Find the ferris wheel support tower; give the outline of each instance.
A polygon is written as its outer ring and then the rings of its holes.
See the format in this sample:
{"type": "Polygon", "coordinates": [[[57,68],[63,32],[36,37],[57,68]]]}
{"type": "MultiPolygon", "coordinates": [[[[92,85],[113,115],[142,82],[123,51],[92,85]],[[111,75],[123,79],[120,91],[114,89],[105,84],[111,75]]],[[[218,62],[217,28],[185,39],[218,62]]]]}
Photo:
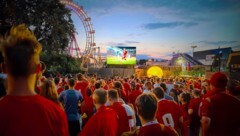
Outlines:
{"type": "MultiPolygon", "coordinates": [[[[91,19],[86,13],[83,9],[83,7],[76,4],[71,1],[73,0],[60,0],[60,3],[64,4],[66,7],[77,15],[81,21],[85,31],[86,43],[84,44],[86,44],[84,49],[80,49],[80,48],[77,43],[75,34],[73,34],[68,47],[68,54],[70,55],[81,59],[81,64],[80,68],[88,68],[88,63],[90,63],[90,58],[94,59],[97,66],[98,67],[102,66],[101,65],[101,61],[98,59],[97,60],[95,55],[93,55],[94,48],[96,47],[96,43],[94,41],[94,37],[95,31],[92,26],[91,19]],[[75,50],[75,54],[74,52],[75,50]]],[[[99,56],[98,56],[98,58],[102,58],[99,56]]],[[[100,52],[100,49],[99,50],[100,52]]],[[[100,56],[100,53],[99,54],[100,56]]]]}

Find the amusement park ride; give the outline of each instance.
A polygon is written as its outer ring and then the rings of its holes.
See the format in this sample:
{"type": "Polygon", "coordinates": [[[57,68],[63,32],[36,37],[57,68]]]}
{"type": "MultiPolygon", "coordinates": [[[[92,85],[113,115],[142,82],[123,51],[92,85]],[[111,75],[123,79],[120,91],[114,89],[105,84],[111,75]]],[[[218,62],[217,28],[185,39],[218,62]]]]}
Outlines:
{"type": "Polygon", "coordinates": [[[68,48],[68,54],[74,57],[80,58],[81,62],[81,64],[80,68],[85,69],[89,67],[98,67],[96,68],[102,67],[102,64],[100,51],[100,47],[96,47],[96,43],[94,41],[94,37],[95,31],[92,26],[91,19],[86,13],[83,9],[83,7],[76,4],[71,0],[60,0],[60,3],[64,4],[66,7],[68,9],[75,13],[81,21],[84,28],[85,29],[86,41],[85,49],[80,49],[76,39],[75,33],[73,33],[68,48]]]}

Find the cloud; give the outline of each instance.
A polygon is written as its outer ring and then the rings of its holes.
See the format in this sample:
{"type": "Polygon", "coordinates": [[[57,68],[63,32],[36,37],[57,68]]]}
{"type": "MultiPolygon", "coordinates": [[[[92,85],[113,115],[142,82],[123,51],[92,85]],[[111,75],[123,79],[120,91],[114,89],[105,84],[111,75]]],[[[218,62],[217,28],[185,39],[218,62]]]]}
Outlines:
{"type": "Polygon", "coordinates": [[[125,43],[132,44],[137,44],[141,42],[136,41],[125,41],[125,43]]]}
{"type": "Polygon", "coordinates": [[[224,45],[237,43],[239,41],[199,41],[194,43],[196,43],[196,44],[200,43],[201,44],[214,45],[224,45]]]}
{"type": "Polygon", "coordinates": [[[186,27],[191,27],[199,24],[195,22],[185,22],[178,21],[174,22],[165,22],[149,23],[142,26],[146,29],[152,30],[154,29],[167,28],[173,28],[181,26],[186,27]]]}
{"type": "Polygon", "coordinates": [[[101,45],[114,46],[129,46],[131,44],[138,44],[141,42],[135,41],[126,41],[124,42],[108,42],[104,44],[104,43],[101,45]]]}

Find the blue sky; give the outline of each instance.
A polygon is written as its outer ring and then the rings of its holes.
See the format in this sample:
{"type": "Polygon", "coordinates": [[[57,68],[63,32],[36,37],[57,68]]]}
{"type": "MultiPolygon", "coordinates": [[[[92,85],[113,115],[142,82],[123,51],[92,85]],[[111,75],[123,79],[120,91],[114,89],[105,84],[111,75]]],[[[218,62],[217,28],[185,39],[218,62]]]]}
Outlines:
{"type": "MultiPolygon", "coordinates": [[[[161,58],[170,59],[172,52],[191,52],[191,45],[197,45],[196,51],[218,48],[231,47],[235,50],[240,49],[240,0],[72,0],[83,7],[91,19],[95,32],[95,41],[98,47],[99,45],[102,53],[106,53],[106,47],[110,45],[112,46],[116,45],[135,46],[137,47],[138,59],[143,58],[161,58]]],[[[74,13],[73,16],[73,20],[78,33],[77,37],[80,48],[84,48],[85,44],[85,37],[84,29],[80,20],[74,13]]]]}

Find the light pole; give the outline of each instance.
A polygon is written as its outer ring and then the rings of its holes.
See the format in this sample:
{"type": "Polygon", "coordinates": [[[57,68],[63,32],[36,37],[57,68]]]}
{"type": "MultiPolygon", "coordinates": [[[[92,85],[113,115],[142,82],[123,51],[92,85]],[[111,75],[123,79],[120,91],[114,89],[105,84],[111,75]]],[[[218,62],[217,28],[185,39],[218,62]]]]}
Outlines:
{"type": "Polygon", "coordinates": [[[197,46],[196,45],[192,45],[191,47],[192,49],[192,53],[193,51],[192,57],[194,58],[193,54],[194,56],[194,50],[197,46]]]}

